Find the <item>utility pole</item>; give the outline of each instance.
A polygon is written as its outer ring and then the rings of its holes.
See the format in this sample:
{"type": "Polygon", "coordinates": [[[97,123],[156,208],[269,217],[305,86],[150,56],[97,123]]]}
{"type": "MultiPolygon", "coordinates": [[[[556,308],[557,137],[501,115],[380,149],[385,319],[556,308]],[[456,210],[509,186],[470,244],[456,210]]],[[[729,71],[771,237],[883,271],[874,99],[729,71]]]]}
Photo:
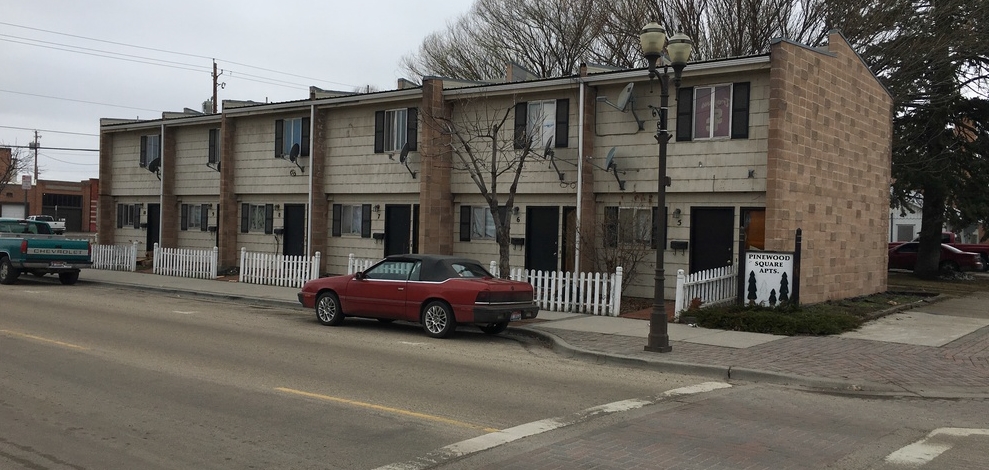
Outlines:
{"type": "Polygon", "coordinates": [[[226,83],[218,83],[218,78],[224,72],[220,71],[218,73],[217,65],[215,59],[213,59],[213,68],[212,77],[213,81],[212,108],[212,113],[216,114],[218,110],[218,87],[224,87],[226,83]]]}
{"type": "Polygon", "coordinates": [[[39,143],[38,141],[40,137],[38,132],[36,129],[34,132],[34,141],[29,144],[29,148],[34,150],[34,180],[36,184],[39,176],[38,163],[38,155],[39,143]]]}

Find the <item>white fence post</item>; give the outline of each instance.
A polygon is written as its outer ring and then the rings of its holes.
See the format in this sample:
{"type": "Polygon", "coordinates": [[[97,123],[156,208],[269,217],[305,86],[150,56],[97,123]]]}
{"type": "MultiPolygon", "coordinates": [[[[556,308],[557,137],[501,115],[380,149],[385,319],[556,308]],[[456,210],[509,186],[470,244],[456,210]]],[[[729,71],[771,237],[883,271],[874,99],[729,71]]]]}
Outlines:
{"type": "Polygon", "coordinates": [[[247,255],[246,246],[241,248],[240,260],[239,267],[240,265],[239,273],[238,282],[246,282],[247,276],[248,265],[247,260],[247,255]]]}
{"type": "Polygon", "coordinates": [[[160,266],[159,251],[159,245],[156,241],[153,246],[153,258],[152,262],[153,268],[153,272],[156,274],[161,274],[160,270],[163,268],[160,266]]]}
{"type": "Polygon", "coordinates": [[[679,320],[680,313],[684,308],[685,298],[685,288],[686,278],[683,269],[678,269],[677,274],[675,298],[675,304],[674,313],[675,313],[674,322],[679,320]]]}
{"type": "Polygon", "coordinates": [[[621,312],[621,304],[623,276],[623,267],[617,266],[612,287],[613,303],[611,316],[619,316],[621,312]]]}

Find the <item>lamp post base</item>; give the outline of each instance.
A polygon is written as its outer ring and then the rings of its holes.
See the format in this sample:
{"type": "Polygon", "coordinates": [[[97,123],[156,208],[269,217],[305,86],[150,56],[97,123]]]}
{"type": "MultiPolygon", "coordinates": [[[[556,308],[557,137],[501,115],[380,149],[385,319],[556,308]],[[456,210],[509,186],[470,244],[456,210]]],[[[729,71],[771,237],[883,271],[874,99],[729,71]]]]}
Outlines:
{"type": "Polygon", "coordinates": [[[644,348],[644,350],[650,352],[667,353],[672,351],[672,346],[669,345],[669,339],[668,335],[662,335],[655,337],[650,335],[648,339],[648,344],[644,348]]]}

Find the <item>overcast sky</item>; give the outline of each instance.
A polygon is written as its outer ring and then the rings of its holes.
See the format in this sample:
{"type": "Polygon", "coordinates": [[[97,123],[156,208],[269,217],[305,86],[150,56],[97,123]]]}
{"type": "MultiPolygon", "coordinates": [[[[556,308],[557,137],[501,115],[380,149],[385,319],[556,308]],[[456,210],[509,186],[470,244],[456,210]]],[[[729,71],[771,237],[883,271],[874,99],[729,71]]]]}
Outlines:
{"type": "MultiPolygon", "coordinates": [[[[415,52],[427,34],[440,31],[468,11],[473,0],[396,1],[392,0],[339,1],[173,0],[156,2],[137,0],[101,0],[93,3],[74,0],[0,0],[0,145],[28,145],[39,130],[41,180],[79,181],[98,177],[98,152],[55,148],[98,150],[99,118],[159,119],[163,111],[199,110],[212,93],[212,58],[216,58],[225,87],[219,90],[219,99],[284,101],[308,98],[308,86],[347,91],[370,85],[381,90],[396,89],[402,56],[415,52]]],[[[34,156],[28,149],[20,150],[25,155],[34,156]]]]}

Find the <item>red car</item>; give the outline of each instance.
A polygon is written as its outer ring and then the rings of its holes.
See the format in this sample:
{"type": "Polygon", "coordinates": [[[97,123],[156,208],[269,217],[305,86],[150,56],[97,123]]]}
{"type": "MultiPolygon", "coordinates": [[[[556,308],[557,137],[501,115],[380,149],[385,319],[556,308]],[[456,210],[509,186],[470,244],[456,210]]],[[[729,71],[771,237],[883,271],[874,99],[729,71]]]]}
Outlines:
{"type": "Polygon", "coordinates": [[[316,317],[321,324],[333,326],[341,324],[345,316],[374,318],[387,322],[399,320],[421,323],[428,336],[442,338],[451,335],[458,324],[475,324],[486,334],[499,334],[507,329],[509,322],[537,317],[538,308],[533,302],[533,289],[529,283],[495,278],[477,261],[459,257],[435,255],[408,254],[390,256],[364,271],[351,275],[320,278],[306,282],[298,296],[301,305],[315,309],[316,317]]]}
{"type": "MultiPolygon", "coordinates": [[[[941,244],[940,262],[939,266],[942,273],[946,273],[962,271],[981,271],[983,267],[981,256],[976,253],[965,252],[946,244],[941,244]]],[[[889,248],[888,268],[913,270],[916,263],[919,243],[915,242],[908,242],[889,248]]]]}

